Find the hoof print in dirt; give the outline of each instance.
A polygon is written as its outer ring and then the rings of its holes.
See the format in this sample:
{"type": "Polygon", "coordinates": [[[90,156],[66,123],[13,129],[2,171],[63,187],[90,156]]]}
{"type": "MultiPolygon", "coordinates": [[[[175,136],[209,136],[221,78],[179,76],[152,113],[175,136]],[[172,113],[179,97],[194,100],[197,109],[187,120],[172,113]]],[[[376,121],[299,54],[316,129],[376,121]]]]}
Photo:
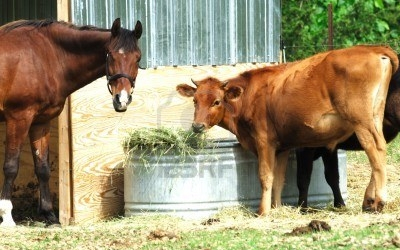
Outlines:
{"type": "Polygon", "coordinates": [[[216,218],[211,218],[207,220],[202,222],[201,225],[212,225],[216,223],[219,223],[220,221],[220,219],[216,218]]]}
{"type": "Polygon", "coordinates": [[[309,233],[313,232],[328,231],[332,230],[329,224],[323,221],[316,220],[312,220],[307,226],[299,227],[293,229],[292,232],[286,234],[286,235],[295,236],[309,233]]]}
{"type": "Polygon", "coordinates": [[[151,231],[148,237],[149,240],[160,240],[164,241],[169,240],[176,239],[180,238],[175,233],[167,231],[160,229],[156,229],[158,230],[151,231]]]}

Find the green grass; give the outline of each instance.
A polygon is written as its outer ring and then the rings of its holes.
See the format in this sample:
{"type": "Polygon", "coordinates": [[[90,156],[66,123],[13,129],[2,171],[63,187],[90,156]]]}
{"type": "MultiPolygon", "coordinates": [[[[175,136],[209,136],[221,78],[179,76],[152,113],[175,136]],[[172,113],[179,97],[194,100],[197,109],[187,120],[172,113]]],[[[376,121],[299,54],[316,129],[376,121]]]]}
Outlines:
{"type": "MultiPolygon", "coordinates": [[[[373,222],[364,226],[344,227],[333,226],[331,231],[313,232],[296,236],[286,234],[291,231],[282,223],[283,231],[278,226],[274,229],[268,228],[274,221],[253,218],[253,219],[238,220],[237,224],[232,222],[227,223],[222,221],[212,225],[204,226],[191,222],[182,228],[182,220],[165,216],[144,216],[146,217],[120,218],[88,225],[72,226],[61,228],[51,228],[19,227],[10,230],[0,229],[2,237],[1,249],[131,249],[162,249],[166,250],[189,249],[211,249],[215,250],[222,249],[238,250],[243,249],[313,249],[335,250],[340,249],[393,249],[400,244],[400,224],[398,219],[393,219],[389,222],[379,222],[379,218],[373,222]],[[149,237],[153,231],[160,228],[173,233],[174,237],[156,238],[149,237]],[[256,222],[258,226],[249,226],[246,221],[256,222]]],[[[304,225],[293,220],[292,225],[304,225]]]]}
{"type": "Polygon", "coordinates": [[[272,231],[252,229],[229,228],[216,231],[197,231],[183,234],[180,239],[173,241],[165,241],[151,242],[143,247],[143,249],[219,249],[229,249],[233,250],[238,249],[317,249],[329,250],[344,249],[384,249],[396,248],[394,241],[396,234],[399,230],[399,224],[392,225],[384,224],[376,224],[364,228],[330,232],[318,232],[297,236],[289,236],[276,231],[272,231]]]}
{"type": "MultiPolygon", "coordinates": [[[[400,136],[397,136],[394,140],[387,144],[387,163],[389,164],[396,165],[400,164],[400,136]]],[[[368,159],[364,151],[348,151],[346,152],[347,156],[347,159],[349,163],[358,164],[369,164],[368,159]]]]}

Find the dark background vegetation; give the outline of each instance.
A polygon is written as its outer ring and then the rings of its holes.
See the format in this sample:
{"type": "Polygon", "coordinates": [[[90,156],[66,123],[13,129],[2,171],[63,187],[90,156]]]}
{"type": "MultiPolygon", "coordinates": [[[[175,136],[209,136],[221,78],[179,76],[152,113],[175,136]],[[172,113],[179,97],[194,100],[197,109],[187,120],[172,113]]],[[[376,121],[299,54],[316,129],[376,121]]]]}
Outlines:
{"type": "Polygon", "coordinates": [[[287,61],[291,61],[298,60],[328,49],[328,4],[332,3],[333,11],[334,41],[334,48],[341,48],[359,44],[382,44],[389,45],[398,52],[400,52],[399,38],[400,34],[400,0],[302,0],[298,1],[288,0],[282,0],[282,35],[286,48],[286,57],[287,61]]]}

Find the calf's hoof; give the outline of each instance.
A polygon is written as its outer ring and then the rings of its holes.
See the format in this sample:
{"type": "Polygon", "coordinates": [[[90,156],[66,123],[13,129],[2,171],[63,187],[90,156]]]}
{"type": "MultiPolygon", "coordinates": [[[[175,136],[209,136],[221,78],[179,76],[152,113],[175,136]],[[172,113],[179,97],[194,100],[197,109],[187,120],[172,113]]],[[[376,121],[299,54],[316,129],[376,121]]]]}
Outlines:
{"type": "Polygon", "coordinates": [[[381,201],[378,202],[372,199],[368,199],[367,202],[367,204],[363,204],[362,209],[365,212],[378,213],[382,212],[383,209],[386,203],[387,202],[381,201]]]}

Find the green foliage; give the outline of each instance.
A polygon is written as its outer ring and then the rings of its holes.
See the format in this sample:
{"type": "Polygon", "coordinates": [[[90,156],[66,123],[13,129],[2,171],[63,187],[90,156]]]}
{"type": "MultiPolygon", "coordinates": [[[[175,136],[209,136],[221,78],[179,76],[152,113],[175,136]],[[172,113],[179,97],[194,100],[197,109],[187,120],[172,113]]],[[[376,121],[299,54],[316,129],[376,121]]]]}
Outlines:
{"type": "Polygon", "coordinates": [[[319,0],[312,1],[308,0],[295,1],[282,0],[282,36],[286,46],[286,57],[288,61],[298,60],[328,49],[328,5],[332,2],[333,11],[334,48],[339,48],[346,47],[358,44],[386,44],[391,46],[396,50],[400,50],[398,42],[400,31],[400,3],[396,0],[319,0]]]}

